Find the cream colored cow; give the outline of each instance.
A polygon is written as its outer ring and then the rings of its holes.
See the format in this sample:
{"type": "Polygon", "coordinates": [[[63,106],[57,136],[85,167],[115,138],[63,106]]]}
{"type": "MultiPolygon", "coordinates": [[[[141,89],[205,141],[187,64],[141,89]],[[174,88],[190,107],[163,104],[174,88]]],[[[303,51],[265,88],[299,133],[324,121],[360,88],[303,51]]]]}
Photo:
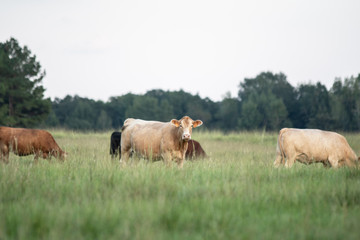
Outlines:
{"type": "Polygon", "coordinates": [[[343,166],[356,166],[360,158],[358,159],[355,153],[349,145],[345,137],[335,132],[325,131],[314,129],[306,129],[282,128],[279,133],[276,151],[276,158],[274,162],[274,166],[278,166],[283,163],[288,168],[292,166],[296,160],[305,164],[309,164],[319,162],[324,164],[324,166],[330,166],[335,168],[343,166]]]}
{"type": "Polygon", "coordinates": [[[172,160],[177,162],[179,167],[182,167],[188,145],[188,141],[191,139],[192,129],[200,126],[204,123],[200,120],[193,121],[189,116],[185,116],[179,120],[173,119],[169,122],[148,121],[130,118],[126,119],[122,128],[121,143],[121,162],[127,162],[131,153],[144,157],[151,160],[158,160],[163,159],[168,166],[172,160]]]}

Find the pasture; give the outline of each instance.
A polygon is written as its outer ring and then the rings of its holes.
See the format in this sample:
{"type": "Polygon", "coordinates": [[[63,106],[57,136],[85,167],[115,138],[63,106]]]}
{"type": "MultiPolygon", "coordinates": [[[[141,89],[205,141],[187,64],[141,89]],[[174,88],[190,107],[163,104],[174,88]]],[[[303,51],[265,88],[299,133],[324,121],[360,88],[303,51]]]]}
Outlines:
{"type": "MultiPolygon", "coordinates": [[[[92,132],[84,133],[56,130],[50,130],[60,147],[69,153],[68,159],[62,163],[53,158],[49,161],[40,159],[38,164],[33,164],[33,156],[21,157],[11,154],[9,160],[10,164],[0,164],[0,239],[360,239],[360,170],[344,168],[340,169],[324,169],[322,164],[304,165],[296,163],[292,169],[273,168],[276,147],[277,133],[268,133],[256,132],[224,134],[220,132],[203,132],[194,130],[193,139],[198,140],[210,158],[202,160],[185,161],[183,169],[178,169],[175,162],[172,167],[167,167],[161,162],[150,163],[141,159],[120,167],[118,161],[111,160],[109,149],[111,132],[97,133],[92,132]]],[[[360,155],[360,134],[344,134],[350,145],[360,155]]]]}

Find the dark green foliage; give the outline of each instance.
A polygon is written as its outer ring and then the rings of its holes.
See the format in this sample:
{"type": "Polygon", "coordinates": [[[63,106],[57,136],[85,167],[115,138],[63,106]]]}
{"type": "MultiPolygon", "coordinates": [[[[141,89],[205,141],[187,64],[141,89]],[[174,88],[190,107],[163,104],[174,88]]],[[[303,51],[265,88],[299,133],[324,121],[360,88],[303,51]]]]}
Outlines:
{"type": "Polygon", "coordinates": [[[240,127],[243,129],[254,129],[265,128],[271,130],[275,130],[284,127],[311,128],[317,128],[327,130],[356,131],[360,130],[360,75],[356,78],[352,77],[344,80],[344,84],[340,79],[336,79],[330,92],[321,83],[311,84],[313,83],[302,84],[295,89],[288,83],[284,74],[274,74],[267,72],[260,74],[253,79],[246,79],[240,85],[239,96],[242,112],[241,110],[240,127]]]}
{"type": "Polygon", "coordinates": [[[45,71],[42,71],[40,63],[36,61],[36,56],[31,54],[31,51],[25,46],[22,48],[14,38],[12,38],[4,43],[0,43],[0,125],[15,126],[30,127],[40,123],[47,117],[50,111],[51,103],[50,99],[44,99],[44,93],[45,89],[40,84],[45,75],[45,71]]]}
{"type": "Polygon", "coordinates": [[[240,113],[239,108],[239,102],[237,99],[233,98],[232,99],[230,95],[227,95],[220,104],[219,108],[217,112],[217,117],[218,123],[219,121],[218,127],[226,131],[237,130],[239,126],[238,122],[239,122],[240,113]]]}
{"type": "Polygon", "coordinates": [[[101,101],[95,101],[90,99],[84,98],[77,96],[72,97],[67,95],[63,100],[55,99],[52,106],[53,112],[49,116],[46,123],[50,126],[54,126],[53,124],[55,123],[57,127],[62,127],[70,129],[81,130],[102,130],[111,128],[112,120],[105,110],[105,104],[101,101]],[[57,119],[54,118],[54,113],[56,117],[57,115],[57,119]]]}
{"type": "Polygon", "coordinates": [[[271,130],[275,130],[285,126],[292,125],[287,121],[287,113],[286,108],[282,100],[278,98],[273,94],[269,91],[265,91],[260,94],[254,93],[250,95],[249,99],[243,102],[241,124],[240,124],[242,128],[251,129],[258,129],[263,128],[271,130]]]}
{"type": "Polygon", "coordinates": [[[302,125],[298,126],[302,128],[309,127],[309,128],[332,129],[332,120],[329,94],[325,86],[318,82],[316,85],[307,84],[305,85],[303,84],[299,86],[298,91],[298,100],[300,108],[299,111],[299,115],[302,125]]]}
{"type": "Polygon", "coordinates": [[[154,119],[163,120],[164,116],[165,115],[169,112],[173,113],[170,105],[165,103],[164,109],[161,108],[161,104],[162,106],[164,102],[160,103],[159,102],[157,98],[145,95],[144,97],[138,98],[140,97],[135,98],[132,105],[130,105],[125,113],[126,118],[130,117],[135,118],[140,118],[146,120],[152,120],[154,119]]]}
{"type": "Polygon", "coordinates": [[[242,112],[240,124],[240,127],[244,129],[259,129],[263,128],[271,130],[275,130],[285,126],[289,127],[292,125],[289,119],[289,112],[293,112],[296,105],[294,91],[293,87],[288,83],[284,74],[273,74],[269,72],[259,74],[255,79],[245,79],[244,82],[240,83],[239,97],[241,101],[242,108],[242,112]]]}
{"type": "Polygon", "coordinates": [[[356,131],[360,130],[360,75],[356,78],[352,77],[343,81],[337,79],[329,92],[322,83],[310,84],[302,84],[295,88],[288,83],[284,74],[274,74],[267,72],[260,74],[253,79],[246,79],[241,83],[238,98],[232,98],[228,93],[221,102],[214,102],[207,98],[203,99],[198,96],[182,91],[174,91],[152,90],[143,95],[128,94],[116,97],[112,97],[106,103],[85,98],[67,96],[63,99],[56,99],[52,104],[53,111],[49,116],[46,122],[46,126],[83,130],[120,129],[125,119],[130,117],[149,120],[168,121],[174,118],[179,119],[186,114],[194,119],[201,119],[205,123],[202,129],[220,129],[226,131],[262,129],[276,131],[283,127],[314,128],[329,130],[356,131]]]}
{"type": "Polygon", "coordinates": [[[125,119],[125,113],[129,105],[130,106],[131,106],[133,102],[136,95],[129,93],[128,94],[121,96],[115,97],[111,97],[109,101],[106,105],[106,110],[108,114],[112,120],[112,128],[115,129],[121,128],[125,119]]]}
{"type": "Polygon", "coordinates": [[[336,79],[330,91],[331,95],[332,114],[335,122],[334,127],[340,129],[348,131],[356,131],[360,130],[360,74],[355,78],[353,77],[345,79],[343,83],[340,79],[336,79]]]}

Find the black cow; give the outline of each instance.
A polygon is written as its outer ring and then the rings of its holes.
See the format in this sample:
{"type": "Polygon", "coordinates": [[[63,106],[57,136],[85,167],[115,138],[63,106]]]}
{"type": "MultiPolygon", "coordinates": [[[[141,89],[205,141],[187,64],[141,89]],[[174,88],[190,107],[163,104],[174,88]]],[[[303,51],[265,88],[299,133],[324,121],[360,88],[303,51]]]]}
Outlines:
{"type": "Polygon", "coordinates": [[[121,142],[121,132],[118,132],[116,131],[111,134],[110,150],[110,154],[112,157],[113,158],[117,157],[118,153],[121,159],[121,150],[120,146],[121,142]]]}

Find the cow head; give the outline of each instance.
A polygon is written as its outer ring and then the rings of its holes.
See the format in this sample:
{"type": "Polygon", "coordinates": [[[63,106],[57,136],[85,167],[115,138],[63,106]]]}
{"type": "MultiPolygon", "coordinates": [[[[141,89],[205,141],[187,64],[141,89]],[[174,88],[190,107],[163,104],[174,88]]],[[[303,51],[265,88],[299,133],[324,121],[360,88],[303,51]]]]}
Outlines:
{"type": "Polygon", "coordinates": [[[192,128],[195,128],[200,126],[204,123],[200,120],[197,120],[195,121],[190,118],[191,117],[185,116],[179,120],[173,119],[171,120],[171,124],[179,129],[179,131],[181,135],[182,140],[187,141],[191,140],[192,128]]]}
{"type": "Polygon", "coordinates": [[[60,151],[59,158],[62,160],[66,160],[67,156],[68,158],[68,153],[64,151],[60,151]]]}

